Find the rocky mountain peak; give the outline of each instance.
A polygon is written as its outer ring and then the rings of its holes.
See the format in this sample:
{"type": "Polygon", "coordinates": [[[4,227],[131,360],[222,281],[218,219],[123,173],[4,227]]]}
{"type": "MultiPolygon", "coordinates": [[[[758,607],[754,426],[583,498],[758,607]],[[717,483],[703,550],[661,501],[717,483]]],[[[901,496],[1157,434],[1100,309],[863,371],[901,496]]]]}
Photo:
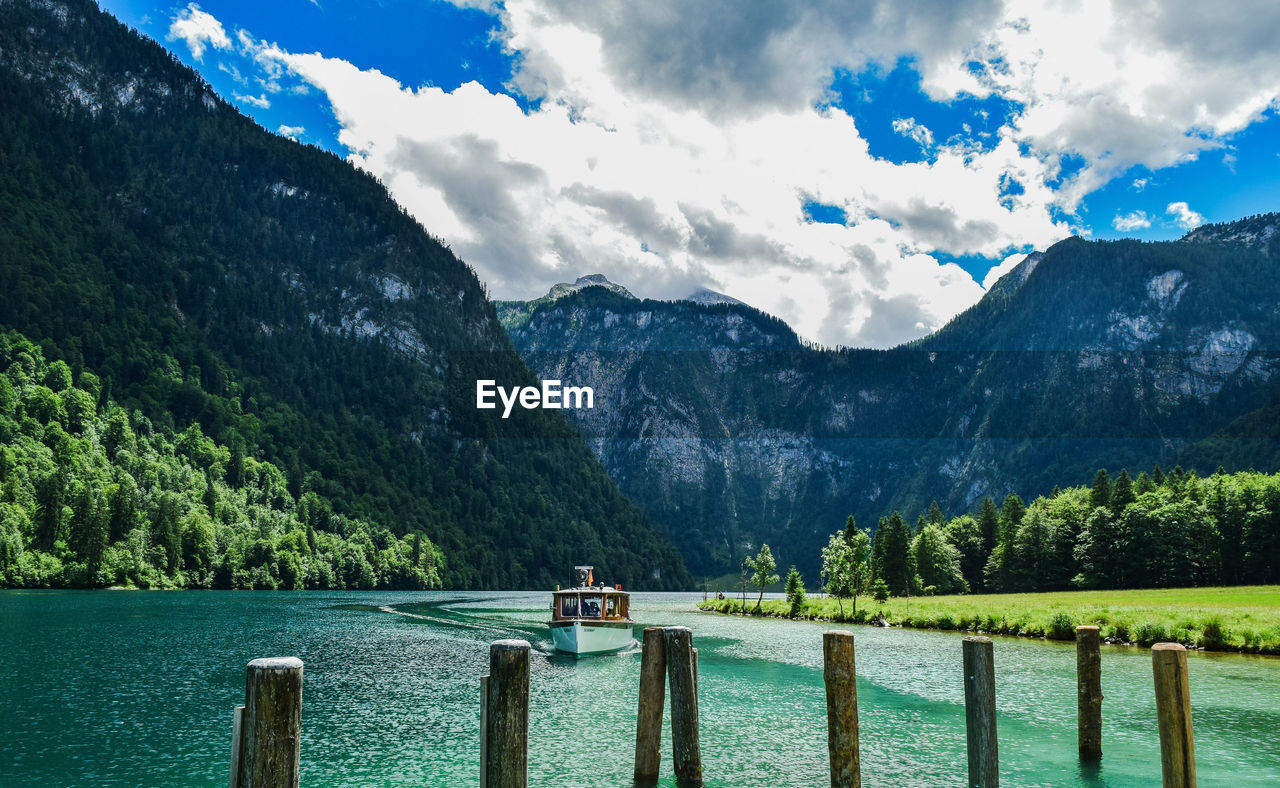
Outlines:
{"type": "Polygon", "coordinates": [[[597,274],[582,275],[572,283],[560,283],[553,285],[546,297],[552,300],[557,300],[588,287],[597,286],[603,287],[619,295],[629,298],[636,298],[633,294],[623,286],[612,282],[603,274],[597,274]]]}
{"type": "Polygon", "coordinates": [[[705,288],[699,288],[689,295],[684,300],[701,305],[727,304],[730,305],[745,305],[744,302],[727,295],[705,288]]]}

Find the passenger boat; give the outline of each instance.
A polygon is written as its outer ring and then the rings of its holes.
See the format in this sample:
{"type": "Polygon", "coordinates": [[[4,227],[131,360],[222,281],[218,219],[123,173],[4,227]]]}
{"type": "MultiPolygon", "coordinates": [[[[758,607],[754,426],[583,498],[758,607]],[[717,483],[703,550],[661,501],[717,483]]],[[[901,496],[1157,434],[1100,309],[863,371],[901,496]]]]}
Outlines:
{"type": "Polygon", "coordinates": [[[633,630],[634,622],[629,616],[629,594],[618,585],[611,588],[595,585],[592,566],[575,566],[575,588],[555,589],[551,606],[553,619],[548,622],[556,650],[577,655],[615,652],[634,645],[633,630]]]}

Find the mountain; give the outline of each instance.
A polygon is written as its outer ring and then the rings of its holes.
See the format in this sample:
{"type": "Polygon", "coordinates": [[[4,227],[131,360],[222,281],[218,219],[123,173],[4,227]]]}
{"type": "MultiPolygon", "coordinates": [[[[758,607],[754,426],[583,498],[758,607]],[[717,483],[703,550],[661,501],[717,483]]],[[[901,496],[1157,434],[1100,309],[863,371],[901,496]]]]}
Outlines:
{"type": "MultiPolygon", "coordinates": [[[[562,414],[519,410],[509,419],[474,408],[476,379],[492,378],[507,386],[537,383],[515,352],[473,271],[397,206],[379,182],[332,154],[270,134],[218,97],[194,72],[87,1],[0,1],[0,246],[6,256],[0,270],[0,326],[33,340],[49,362],[63,361],[77,380],[85,369],[98,372],[103,413],[114,403],[172,436],[195,424],[218,445],[283,469],[292,501],[320,495],[338,514],[393,533],[427,538],[441,552],[440,581],[451,588],[548,587],[577,563],[594,563],[607,581],[652,588],[686,587],[691,580],[674,548],[619,491],[562,414]]],[[[29,496],[40,479],[21,479],[0,487],[11,499],[29,496]]],[[[273,544],[287,537],[282,523],[263,520],[261,537],[273,544]]],[[[77,468],[58,466],[40,472],[69,476],[74,487],[77,468]]]]}
{"type": "Polygon", "coordinates": [[[1276,350],[1280,349],[1279,215],[1198,229],[1176,243],[1090,242],[1073,237],[1028,257],[996,283],[981,301],[932,335],[891,350],[824,350],[807,347],[782,322],[744,305],[623,299],[593,287],[536,306],[502,303],[499,310],[517,348],[538,374],[596,388],[597,408],[571,415],[615,480],[676,542],[697,574],[735,572],[744,553],[767,540],[781,559],[814,573],[820,546],[851,512],[866,526],[897,508],[913,517],[935,499],[954,514],[972,509],[984,496],[1040,495],[1059,485],[1087,483],[1097,468],[1174,466],[1276,469],[1279,399],[1276,350]]]}

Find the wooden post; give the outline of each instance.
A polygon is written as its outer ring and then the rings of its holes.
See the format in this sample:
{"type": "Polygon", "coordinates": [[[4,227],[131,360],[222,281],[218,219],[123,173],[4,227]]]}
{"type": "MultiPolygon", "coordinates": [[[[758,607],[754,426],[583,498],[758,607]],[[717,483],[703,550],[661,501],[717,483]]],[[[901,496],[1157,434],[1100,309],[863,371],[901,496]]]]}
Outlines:
{"type": "Polygon", "coordinates": [[[231,751],[229,788],[239,788],[239,784],[242,756],[243,723],[245,706],[236,706],[233,711],[233,725],[231,751]]]}
{"type": "Polygon", "coordinates": [[[691,663],[693,686],[695,697],[697,699],[698,685],[698,648],[691,648],[691,663]]]}
{"type": "Polygon", "coordinates": [[[480,733],[480,788],[487,788],[487,769],[488,739],[487,732],[489,680],[490,676],[486,675],[480,678],[480,723],[479,727],[480,733]]]}
{"type": "Polygon", "coordinates": [[[687,627],[665,627],[663,633],[670,688],[670,702],[672,719],[673,757],[677,782],[683,786],[702,786],[702,769],[699,736],[699,720],[696,687],[693,674],[692,639],[691,630],[687,627]]]}
{"type": "Polygon", "coordinates": [[[1177,643],[1157,643],[1152,648],[1153,668],[1158,720],[1164,788],[1196,788],[1196,776],[1186,648],[1177,643]]]}
{"type": "Polygon", "coordinates": [[[645,627],[643,639],[637,723],[634,776],[637,781],[657,781],[660,769],[660,744],[667,669],[665,655],[663,631],[661,627],[645,627]]]}
{"type": "Polygon", "coordinates": [[[499,640],[492,643],[490,649],[490,675],[488,684],[485,737],[485,788],[527,788],[527,745],[530,680],[530,644],[523,640],[499,640]]]}
{"type": "Polygon", "coordinates": [[[828,742],[831,784],[832,788],[860,788],[860,760],[854,636],[850,631],[826,631],[823,636],[824,676],[827,704],[828,742]]]}
{"type": "Polygon", "coordinates": [[[242,715],[242,734],[238,788],[298,788],[299,781],[303,661],[294,657],[254,659],[247,665],[245,709],[242,715]]]}
{"type": "Polygon", "coordinates": [[[999,782],[993,647],[991,639],[987,637],[970,636],[963,639],[963,658],[969,777],[969,788],[996,788],[999,782]]]}
{"type": "Polygon", "coordinates": [[[1098,760],[1102,757],[1101,736],[1102,717],[1101,713],[1103,696],[1101,688],[1101,668],[1099,626],[1078,626],[1076,630],[1078,710],[1078,741],[1079,757],[1083,760],[1098,760]]]}

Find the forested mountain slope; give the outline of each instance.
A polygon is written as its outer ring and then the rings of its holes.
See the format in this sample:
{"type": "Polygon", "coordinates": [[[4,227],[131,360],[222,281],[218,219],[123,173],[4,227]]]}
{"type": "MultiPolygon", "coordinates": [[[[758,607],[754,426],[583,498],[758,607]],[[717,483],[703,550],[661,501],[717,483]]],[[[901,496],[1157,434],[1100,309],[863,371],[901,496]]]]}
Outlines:
{"type": "Polygon", "coordinates": [[[699,573],[733,572],[749,549],[767,540],[783,560],[814,572],[819,548],[850,511],[867,525],[897,508],[913,519],[935,498],[950,513],[970,511],[985,496],[1046,494],[1057,485],[1085,484],[1099,467],[1169,467],[1277,470],[1277,352],[1280,348],[1280,216],[1272,214],[1199,229],[1180,241],[1157,243],[1064,241],[1029,257],[997,283],[981,301],[932,336],[886,351],[807,347],[782,323],[749,307],[641,300],[592,287],[532,301],[499,303],[500,313],[522,355],[539,374],[596,386],[599,408],[573,415],[616,480],[674,539],[699,573]]]}
{"type": "Polygon", "coordinates": [[[690,579],[677,552],[621,493],[562,415],[541,411],[518,412],[509,420],[473,408],[475,379],[493,378],[508,386],[536,380],[516,354],[472,270],[395,205],[379,182],[331,154],[269,134],[221,99],[192,71],[88,2],[7,1],[0,6],[0,324],[39,343],[49,360],[64,359],[76,380],[85,368],[101,376],[100,402],[137,410],[160,430],[182,430],[194,422],[218,444],[281,467],[295,500],[312,491],[331,502],[338,515],[430,539],[442,552],[441,577],[447,587],[544,587],[561,580],[573,563],[594,563],[607,581],[652,587],[683,587],[690,579]]]}

